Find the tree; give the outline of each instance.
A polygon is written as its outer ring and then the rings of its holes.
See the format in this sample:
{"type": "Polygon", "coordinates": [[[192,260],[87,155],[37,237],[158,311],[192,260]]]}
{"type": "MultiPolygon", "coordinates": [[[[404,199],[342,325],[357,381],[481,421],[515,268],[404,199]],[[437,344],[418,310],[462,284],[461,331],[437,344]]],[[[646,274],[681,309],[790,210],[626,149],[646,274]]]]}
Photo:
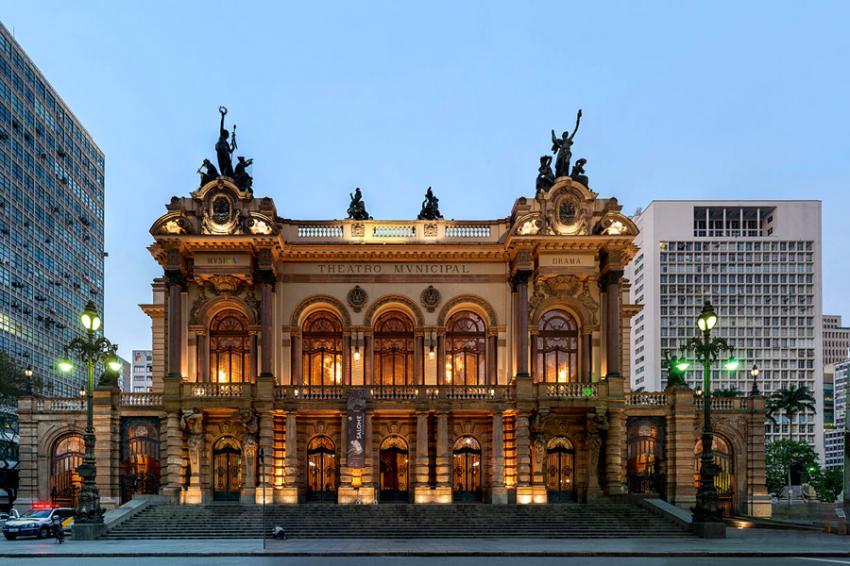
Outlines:
{"type": "Polygon", "coordinates": [[[834,503],[843,489],[843,468],[833,468],[831,469],[819,470],[812,474],[811,483],[817,493],[819,500],[829,503],[834,503]]]}
{"type": "Polygon", "coordinates": [[[790,489],[791,482],[790,480],[792,463],[801,463],[806,470],[811,470],[809,475],[814,475],[820,472],[817,455],[813,447],[807,443],[784,439],[780,439],[767,445],[765,454],[766,481],[768,492],[779,495],[786,484],[790,489]]]}
{"type": "Polygon", "coordinates": [[[773,392],[770,396],[767,403],[767,417],[776,425],[776,416],[783,411],[789,422],[789,440],[793,440],[793,421],[795,416],[805,411],[816,412],[815,405],[816,401],[807,386],[798,386],[793,384],[773,392]]]}
{"type": "Polygon", "coordinates": [[[712,392],[712,397],[735,398],[741,396],[741,392],[734,386],[730,387],[721,389],[717,389],[712,392]]]}
{"type": "Polygon", "coordinates": [[[18,398],[30,391],[30,388],[38,386],[35,382],[29,383],[29,378],[27,378],[21,365],[15,360],[5,350],[0,350],[0,405],[9,406],[16,406],[18,398]]]}

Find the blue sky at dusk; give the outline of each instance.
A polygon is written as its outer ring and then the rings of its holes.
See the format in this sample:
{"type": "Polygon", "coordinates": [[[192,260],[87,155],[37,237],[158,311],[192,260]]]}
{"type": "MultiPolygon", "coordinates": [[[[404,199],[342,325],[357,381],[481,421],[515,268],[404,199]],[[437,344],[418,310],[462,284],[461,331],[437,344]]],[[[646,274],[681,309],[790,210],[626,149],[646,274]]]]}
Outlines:
{"type": "Polygon", "coordinates": [[[850,316],[847,203],[850,180],[850,2],[517,2],[170,2],[1,0],[0,18],[106,153],[106,331],[127,356],[132,348],[150,348],[150,321],[136,305],[151,301],[150,282],[162,272],[145,248],[153,241],[147,230],[173,195],[186,195],[197,186],[196,170],[204,157],[214,158],[219,104],[229,107],[228,124],[237,123],[240,153],[254,158],[254,194],[274,197],[280,215],[289,218],[342,218],[355,185],[362,187],[369,212],[377,218],[416,218],[425,188],[432,185],[446,218],[497,218],[507,216],[516,197],[533,195],[539,155],[550,151],[549,130],[572,128],[578,107],[585,115],[572,152],[587,159],[591,185],[602,196],[616,196],[629,215],[653,199],[819,199],[823,201],[824,312],[850,316]]]}

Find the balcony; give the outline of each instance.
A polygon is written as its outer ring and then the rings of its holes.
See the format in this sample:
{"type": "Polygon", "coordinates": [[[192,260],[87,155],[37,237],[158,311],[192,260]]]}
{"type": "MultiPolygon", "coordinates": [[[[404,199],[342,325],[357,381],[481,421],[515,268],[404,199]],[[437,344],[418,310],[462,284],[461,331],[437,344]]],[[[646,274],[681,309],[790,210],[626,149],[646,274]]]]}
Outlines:
{"type": "MultiPolygon", "coordinates": [[[[365,386],[367,399],[374,401],[417,401],[421,402],[443,400],[452,400],[463,401],[467,400],[482,401],[510,401],[514,398],[512,386],[427,386],[389,385],[387,386],[365,386]]],[[[346,400],[348,387],[330,386],[276,386],[274,397],[276,401],[293,401],[302,400],[309,401],[322,400],[333,401],[346,400]]]]}
{"type": "Polygon", "coordinates": [[[254,385],[249,383],[184,383],[182,386],[182,395],[184,398],[205,399],[239,399],[244,398],[249,399],[254,397],[254,385]]]}
{"type": "Polygon", "coordinates": [[[582,399],[586,400],[593,399],[598,399],[600,396],[600,383],[541,383],[536,385],[537,391],[537,397],[540,399],[582,399]]]}

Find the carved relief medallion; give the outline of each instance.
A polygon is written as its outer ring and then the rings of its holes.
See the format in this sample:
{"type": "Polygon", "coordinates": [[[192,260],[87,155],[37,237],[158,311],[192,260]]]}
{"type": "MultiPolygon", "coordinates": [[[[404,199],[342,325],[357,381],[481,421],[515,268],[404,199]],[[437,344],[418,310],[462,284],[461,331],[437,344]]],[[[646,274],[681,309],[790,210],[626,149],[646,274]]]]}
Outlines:
{"type": "Polygon", "coordinates": [[[365,290],[358,285],[356,285],[347,293],[347,301],[349,305],[355,313],[359,313],[368,301],[368,296],[365,290]]]}
{"type": "Polygon", "coordinates": [[[441,299],[441,295],[439,291],[430,284],[427,288],[422,291],[420,298],[420,302],[424,308],[425,307],[428,312],[433,312],[439,306],[441,299]]]}

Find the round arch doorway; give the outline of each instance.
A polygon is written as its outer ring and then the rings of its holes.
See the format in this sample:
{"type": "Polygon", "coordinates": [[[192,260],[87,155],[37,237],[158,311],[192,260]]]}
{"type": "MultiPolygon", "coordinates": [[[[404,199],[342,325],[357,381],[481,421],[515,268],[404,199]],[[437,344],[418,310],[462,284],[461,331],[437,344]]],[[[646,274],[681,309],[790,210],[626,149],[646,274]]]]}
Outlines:
{"type": "Polygon", "coordinates": [[[568,438],[561,436],[550,440],[546,448],[546,481],[548,501],[555,503],[575,500],[574,474],[575,464],[575,450],[573,444],[568,438]]]}
{"type": "Polygon", "coordinates": [[[307,449],[307,455],[308,463],[306,500],[312,502],[337,502],[337,466],[335,445],[329,436],[315,436],[309,443],[307,449]]]}
{"type": "Polygon", "coordinates": [[[482,502],[481,475],[481,445],[474,437],[467,435],[458,438],[453,447],[453,501],[458,502],[482,502]]]}
{"type": "Polygon", "coordinates": [[[381,502],[409,502],[409,455],[408,446],[405,440],[399,436],[389,436],[381,443],[380,452],[380,492],[379,497],[381,502]]]}
{"type": "Polygon", "coordinates": [[[242,451],[239,443],[234,437],[223,437],[217,441],[213,449],[213,501],[239,501],[242,482],[242,451]]]}

